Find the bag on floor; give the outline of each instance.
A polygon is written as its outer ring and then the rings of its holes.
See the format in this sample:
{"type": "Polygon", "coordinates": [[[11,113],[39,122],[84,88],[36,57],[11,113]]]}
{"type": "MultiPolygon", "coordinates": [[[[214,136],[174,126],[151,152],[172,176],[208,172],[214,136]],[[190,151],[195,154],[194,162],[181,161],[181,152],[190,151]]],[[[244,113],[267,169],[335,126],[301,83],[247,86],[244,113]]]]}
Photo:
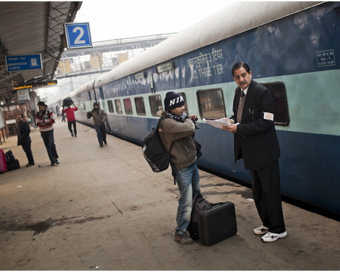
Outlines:
{"type": "Polygon", "coordinates": [[[10,171],[15,170],[20,168],[20,164],[18,160],[16,158],[15,160],[8,163],[7,164],[7,171],[10,171]]]}
{"type": "Polygon", "coordinates": [[[169,152],[167,152],[162,143],[158,130],[160,122],[167,117],[163,117],[158,120],[157,127],[143,140],[142,150],[144,157],[149,164],[153,172],[162,172],[168,168],[171,160],[171,152],[174,142],[172,142],[169,152]]]}
{"type": "Polygon", "coordinates": [[[236,234],[237,232],[237,226],[235,208],[234,204],[228,201],[226,202],[213,204],[209,210],[204,211],[200,213],[199,224],[199,239],[202,244],[209,246],[215,244],[236,234]]]}
{"type": "Polygon", "coordinates": [[[15,160],[15,158],[13,152],[10,150],[5,153],[6,163],[14,162],[15,160]]]}
{"type": "Polygon", "coordinates": [[[16,159],[15,158],[15,157],[12,151],[10,150],[6,152],[5,155],[7,167],[7,171],[10,171],[15,170],[20,168],[20,164],[18,160],[16,159]]]}
{"type": "Polygon", "coordinates": [[[227,238],[236,234],[237,232],[237,226],[235,208],[234,204],[230,202],[211,203],[205,199],[203,197],[201,194],[195,194],[193,201],[193,207],[191,217],[191,221],[188,228],[189,234],[193,239],[197,240],[199,239],[202,244],[210,246],[227,238]]]}
{"type": "Polygon", "coordinates": [[[188,229],[189,234],[192,239],[197,240],[199,239],[199,224],[200,212],[205,211],[210,209],[213,204],[206,200],[206,198],[205,200],[201,194],[196,194],[193,199],[193,206],[191,214],[191,220],[188,229]]]}

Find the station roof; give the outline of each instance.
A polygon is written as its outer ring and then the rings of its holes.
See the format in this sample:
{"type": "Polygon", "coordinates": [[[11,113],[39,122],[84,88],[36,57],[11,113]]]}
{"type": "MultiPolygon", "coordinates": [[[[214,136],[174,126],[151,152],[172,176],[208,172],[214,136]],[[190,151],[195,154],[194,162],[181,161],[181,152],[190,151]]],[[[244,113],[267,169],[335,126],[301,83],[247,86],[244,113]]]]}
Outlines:
{"type": "Polygon", "coordinates": [[[64,31],[64,23],[73,22],[77,12],[81,8],[82,1],[48,2],[1,2],[0,3],[0,101],[10,102],[12,95],[12,88],[25,85],[42,84],[52,82],[60,58],[66,46],[64,31]],[[5,56],[33,55],[31,54],[41,54],[43,70],[31,70],[11,72],[7,72],[5,56]]]}

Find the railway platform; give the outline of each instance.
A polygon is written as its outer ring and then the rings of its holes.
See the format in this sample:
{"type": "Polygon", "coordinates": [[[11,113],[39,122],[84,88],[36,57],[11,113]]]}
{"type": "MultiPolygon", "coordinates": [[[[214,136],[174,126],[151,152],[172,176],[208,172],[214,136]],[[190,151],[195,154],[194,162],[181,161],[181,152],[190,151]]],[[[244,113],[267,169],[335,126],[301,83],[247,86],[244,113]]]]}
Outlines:
{"type": "Polygon", "coordinates": [[[21,147],[16,145],[17,141],[16,137],[11,137],[0,146],[5,151],[12,150],[22,167],[0,175],[0,270],[340,270],[340,223],[336,221],[283,202],[283,208],[288,236],[273,243],[262,243],[260,237],[253,234],[252,229],[260,225],[250,189],[200,170],[202,195],[212,202],[230,201],[235,204],[237,217],[238,231],[236,235],[209,247],[202,245],[197,241],[192,245],[182,245],[174,241],[175,218],[179,194],[171,176],[170,170],[160,173],[153,173],[142,156],[141,147],[112,136],[108,134],[108,145],[99,148],[94,129],[77,123],[78,137],[71,137],[66,125],[58,117],[54,133],[60,164],[51,166],[37,127],[31,130],[33,156],[36,164],[26,169],[27,159],[21,147]]]}

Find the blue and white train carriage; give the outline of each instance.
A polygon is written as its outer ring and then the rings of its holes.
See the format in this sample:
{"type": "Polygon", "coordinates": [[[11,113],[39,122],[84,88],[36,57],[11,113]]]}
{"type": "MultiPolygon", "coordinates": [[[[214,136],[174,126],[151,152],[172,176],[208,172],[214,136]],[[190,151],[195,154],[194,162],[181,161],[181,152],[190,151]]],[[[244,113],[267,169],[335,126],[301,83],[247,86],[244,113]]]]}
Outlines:
{"type": "Polygon", "coordinates": [[[235,62],[243,61],[249,64],[253,73],[253,79],[266,85],[272,92],[276,103],[275,122],[281,149],[280,163],[282,182],[282,194],[289,197],[312,205],[340,216],[340,166],[339,162],[340,146],[340,72],[339,68],[340,62],[340,2],[238,2],[195,25],[181,32],[86,84],[70,94],[78,108],[77,119],[86,124],[92,125],[92,120],[86,119],[86,111],[92,110],[93,102],[97,101],[108,114],[108,132],[140,145],[144,138],[155,126],[160,113],[166,92],[173,91],[182,93],[186,97],[188,113],[199,115],[199,129],[195,135],[202,146],[203,155],[198,161],[200,166],[220,174],[225,175],[250,184],[251,180],[241,161],[234,163],[233,152],[233,135],[225,131],[217,129],[204,123],[203,118],[208,119],[219,118],[232,115],[232,104],[236,85],[231,74],[231,67],[235,62]]]}

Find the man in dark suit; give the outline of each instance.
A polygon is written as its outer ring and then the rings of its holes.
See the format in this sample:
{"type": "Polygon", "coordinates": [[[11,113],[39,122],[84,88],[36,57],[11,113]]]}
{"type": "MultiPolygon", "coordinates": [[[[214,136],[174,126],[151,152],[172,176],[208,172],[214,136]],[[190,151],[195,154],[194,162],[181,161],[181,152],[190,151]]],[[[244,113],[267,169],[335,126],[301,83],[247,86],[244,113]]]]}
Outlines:
{"type": "Polygon", "coordinates": [[[25,119],[25,116],[22,114],[20,114],[18,118],[19,123],[18,128],[18,145],[22,145],[22,147],[24,151],[26,154],[28,160],[28,164],[25,166],[28,167],[35,165],[33,155],[31,149],[30,126],[29,128],[29,126],[25,119]]]}
{"type": "Polygon", "coordinates": [[[253,181],[252,187],[255,204],[263,225],[254,229],[254,233],[258,235],[262,235],[262,241],[267,242],[272,242],[287,236],[283,216],[281,200],[279,164],[280,150],[276,134],[274,122],[274,104],[271,92],[264,86],[252,80],[252,73],[248,65],[242,62],[239,62],[233,65],[232,72],[234,79],[238,86],[235,91],[233,106],[234,115],[227,119],[231,124],[230,126],[224,126],[221,128],[234,134],[234,150],[235,162],[243,157],[245,169],[249,170],[253,181]]]}

